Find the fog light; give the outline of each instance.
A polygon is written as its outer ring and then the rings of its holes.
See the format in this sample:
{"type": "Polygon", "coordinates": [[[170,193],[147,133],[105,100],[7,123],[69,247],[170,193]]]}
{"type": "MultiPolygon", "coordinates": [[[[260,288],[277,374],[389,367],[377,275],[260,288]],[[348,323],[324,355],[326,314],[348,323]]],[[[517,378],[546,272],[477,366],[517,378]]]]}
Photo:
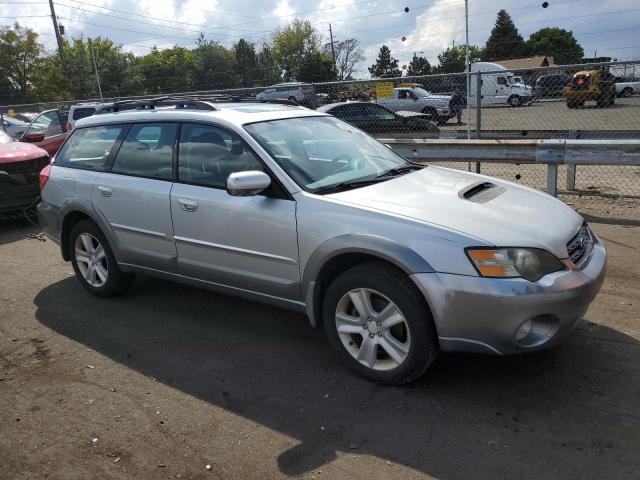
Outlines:
{"type": "Polygon", "coordinates": [[[519,343],[530,334],[531,331],[533,326],[533,320],[528,320],[520,326],[516,333],[516,342],[519,343]]]}

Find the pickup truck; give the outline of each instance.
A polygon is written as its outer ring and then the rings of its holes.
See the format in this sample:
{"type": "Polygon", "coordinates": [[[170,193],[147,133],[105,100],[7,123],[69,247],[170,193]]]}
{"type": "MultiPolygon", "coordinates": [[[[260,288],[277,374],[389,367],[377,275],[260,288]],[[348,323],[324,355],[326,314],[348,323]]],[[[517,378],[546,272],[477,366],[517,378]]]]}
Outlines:
{"type": "Polygon", "coordinates": [[[640,80],[635,81],[615,82],[616,95],[624,97],[629,97],[636,93],[640,93],[640,80]]]}
{"type": "Polygon", "coordinates": [[[419,87],[412,87],[410,88],[394,88],[394,96],[390,98],[385,98],[379,99],[375,102],[395,112],[402,111],[412,111],[430,115],[432,120],[441,125],[445,124],[449,119],[455,116],[455,112],[450,109],[449,104],[452,96],[446,95],[435,95],[419,87]]]}

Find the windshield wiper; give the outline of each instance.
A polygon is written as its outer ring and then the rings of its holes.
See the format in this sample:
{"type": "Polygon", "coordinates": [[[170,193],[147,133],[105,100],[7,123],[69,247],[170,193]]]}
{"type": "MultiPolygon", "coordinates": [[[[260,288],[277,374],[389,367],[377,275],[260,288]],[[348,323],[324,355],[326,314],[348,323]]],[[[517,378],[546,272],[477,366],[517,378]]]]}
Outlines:
{"type": "Polygon", "coordinates": [[[369,177],[369,178],[362,179],[344,182],[317,189],[312,193],[318,194],[335,193],[341,191],[347,190],[361,186],[367,185],[384,181],[389,178],[372,177],[374,178],[369,177]]]}
{"type": "Polygon", "coordinates": [[[376,178],[382,178],[389,177],[414,170],[421,169],[426,167],[426,165],[410,164],[405,164],[388,170],[377,176],[376,178]]]}

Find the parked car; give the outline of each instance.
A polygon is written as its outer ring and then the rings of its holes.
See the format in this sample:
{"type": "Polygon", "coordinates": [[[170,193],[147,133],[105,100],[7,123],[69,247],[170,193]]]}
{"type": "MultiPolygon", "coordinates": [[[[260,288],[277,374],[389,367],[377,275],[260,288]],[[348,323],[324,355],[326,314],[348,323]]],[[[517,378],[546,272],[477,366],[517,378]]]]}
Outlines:
{"type": "Polygon", "coordinates": [[[533,94],[535,98],[548,97],[563,96],[563,88],[571,82],[571,77],[563,74],[553,74],[551,75],[543,75],[537,78],[533,87],[533,94]]]}
{"type": "Polygon", "coordinates": [[[0,129],[6,133],[13,138],[20,137],[30,124],[23,121],[7,115],[1,116],[0,129]]]}
{"type": "Polygon", "coordinates": [[[66,124],[67,131],[71,131],[75,127],[75,123],[79,120],[95,114],[99,108],[107,107],[113,105],[113,103],[87,102],[83,102],[70,107],[68,115],[68,120],[66,124]]]}
{"type": "Polygon", "coordinates": [[[615,102],[616,92],[614,84],[614,78],[609,72],[600,70],[587,70],[575,73],[570,84],[564,87],[564,95],[566,99],[566,104],[568,108],[574,108],[583,107],[586,101],[595,101],[597,107],[603,108],[604,107],[613,106],[615,102]]]}
{"type": "Polygon", "coordinates": [[[617,96],[624,97],[631,97],[635,93],[640,93],[640,80],[634,80],[630,81],[620,81],[615,83],[615,88],[617,96]]]}
{"type": "Polygon", "coordinates": [[[4,220],[23,216],[23,211],[34,205],[39,194],[39,173],[49,162],[49,157],[46,151],[33,145],[17,142],[4,132],[0,130],[0,220],[4,220]]]}
{"type": "Polygon", "coordinates": [[[409,162],[362,131],[327,114],[300,107],[267,104],[187,102],[180,99],[180,109],[144,110],[99,114],[80,120],[50,166],[41,171],[42,199],[37,208],[43,231],[60,245],[62,258],[71,261],[79,283],[95,296],[111,296],[126,289],[135,273],[152,275],[305,312],[313,326],[321,326],[342,360],[356,371],[376,381],[393,384],[408,382],[422,374],[441,350],[508,354],[534,351],[557,343],[576,326],[603,282],[606,256],[603,246],[578,213],[550,195],[505,181],[472,173],[409,162]]]}
{"type": "Polygon", "coordinates": [[[260,101],[273,100],[287,100],[294,103],[298,103],[302,105],[308,105],[313,106],[316,101],[316,95],[315,86],[311,84],[299,82],[291,82],[287,83],[282,83],[271,86],[256,95],[256,100],[260,101]]]}
{"type": "Polygon", "coordinates": [[[431,116],[416,112],[394,112],[380,105],[369,102],[343,102],[320,106],[317,111],[328,113],[369,133],[380,133],[385,132],[396,133],[425,132],[438,134],[439,130],[436,124],[431,120],[431,116]]]}
{"type": "Polygon", "coordinates": [[[455,116],[455,112],[450,108],[449,103],[451,99],[451,95],[435,95],[419,87],[413,87],[409,88],[394,88],[394,92],[393,97],[377,99],[376,103],[396,112],[401,111],[409,111],[418,112],[429,115],[439,125],[445,124],[449,119],[455,116]]]}
{"type": "Polygon", "coordinates": [[[32,143],[45,150],[53,157],[67,136],[68,132],[66,126],[68,114],[54,109],[42,112],[35,118],[19,138],[20,142],[32,143]]]}
{"type": "Polygon", "coordinates": [[[13,117],[24,122],[28,124],[32,122],[39,114],[38,112],[16,112],[13,117]]]}

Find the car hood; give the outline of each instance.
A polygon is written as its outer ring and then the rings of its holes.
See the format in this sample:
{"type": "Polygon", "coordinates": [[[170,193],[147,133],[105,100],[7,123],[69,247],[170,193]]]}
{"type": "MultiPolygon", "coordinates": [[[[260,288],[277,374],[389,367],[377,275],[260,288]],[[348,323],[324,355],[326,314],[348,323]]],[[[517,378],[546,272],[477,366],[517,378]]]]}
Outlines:
{"type": "Polygon", "coordinates": [[[48,153],[44,150],[32,144],[19,142],[13,142],[0,145],[0,164],[12,163],[31,160],[48,156],[48,153]]]}
{"type": "Polygon", "coordinates": [[[550,195],[525,187],[485,176],[433,166],[429,166],[419,171],[397,177],[388,181],[329,195],[333,199],[349,204],[405,217],[451,229],[476,238],[495,246],[525,247],[544,248],[562,259],[567,257],[566,244],[575,234],[583,223],[582,217],[570,208],[550,195]],[[461,194],[474,186],[487,182],[493,185],[491,192],[494,198],[480,200],[482,194],[468,199],[461,194]]]}

